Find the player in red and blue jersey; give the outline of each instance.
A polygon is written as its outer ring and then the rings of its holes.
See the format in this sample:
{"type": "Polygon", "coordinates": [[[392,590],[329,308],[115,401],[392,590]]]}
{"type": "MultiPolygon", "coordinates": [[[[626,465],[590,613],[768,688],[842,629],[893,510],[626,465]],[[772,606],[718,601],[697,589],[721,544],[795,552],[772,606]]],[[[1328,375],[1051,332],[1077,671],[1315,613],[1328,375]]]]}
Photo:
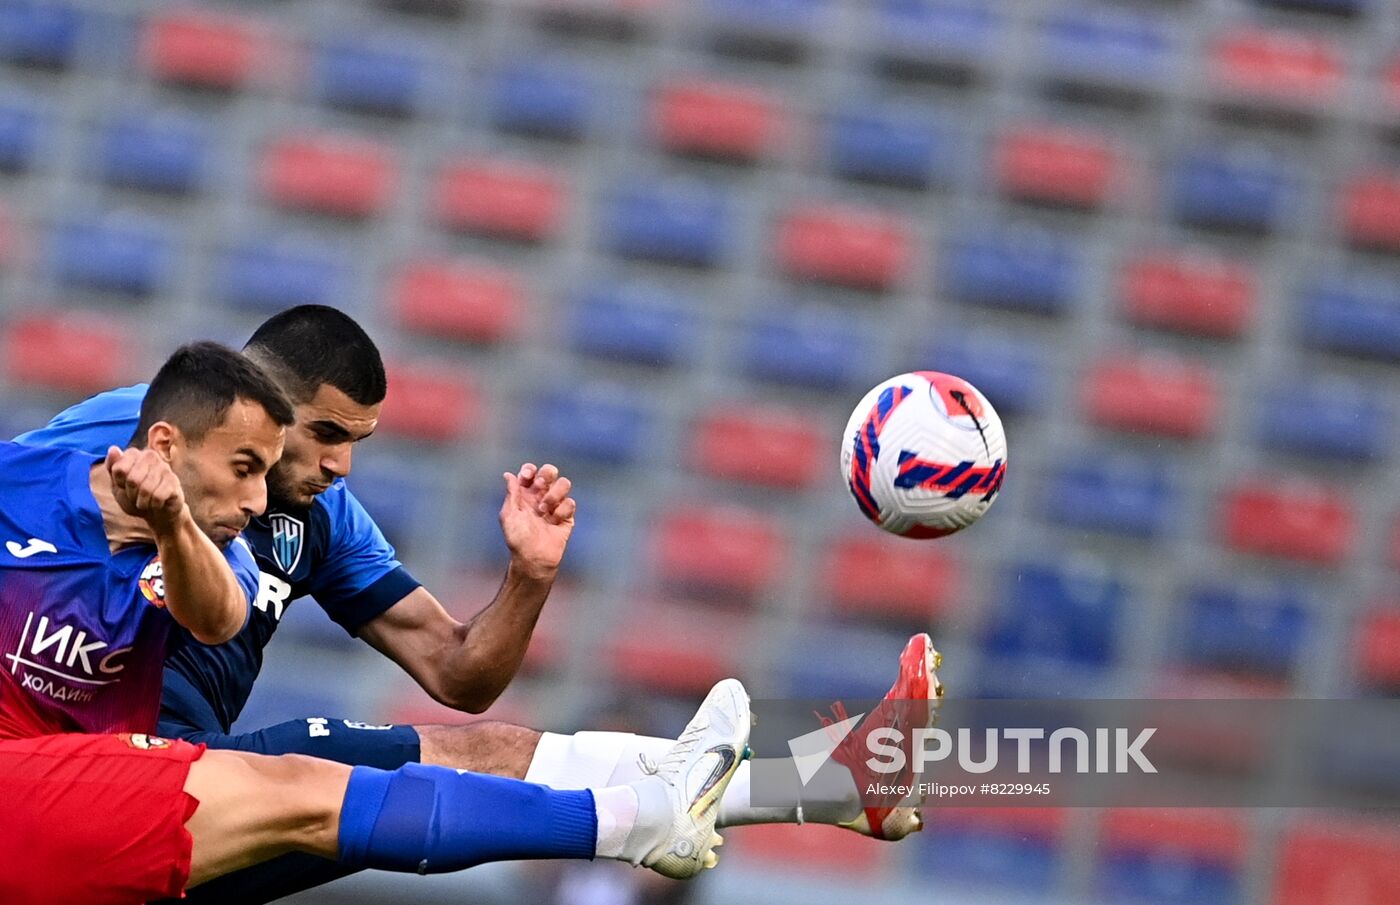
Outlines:
{"type": "Polygon", "coordinates": [[[182,348],[161,369],[144,397],[132,449],[108,448],[105,458],[74,451],[0,443],[0,530],[10,534],[0,555],[0,621],[8,666],[0,685],[0,797],[7,803],[0,827],[0,900],[10,905],[139,905],[291,851],[333,860],[349,869],[372,867],[421,873],[458,869],[491,860],[543,857],[618,858],[681,878],[713,865],[718,801],[744,757],[749,721],[747,695],[734,679],[718,684],[686,731],[641,781],[592,791],[560,791],[517,781],[413,764],[391,772],[296,756],[270,757],[151,737],[158,695],[155,678],[174,621],[187,632],[186,643],[218,644],[242,630],[256,585],[239,531],[266,507],[265,473],[279,458],[293,409],[281,392],[249,359],[210,342],[182,348]]]}

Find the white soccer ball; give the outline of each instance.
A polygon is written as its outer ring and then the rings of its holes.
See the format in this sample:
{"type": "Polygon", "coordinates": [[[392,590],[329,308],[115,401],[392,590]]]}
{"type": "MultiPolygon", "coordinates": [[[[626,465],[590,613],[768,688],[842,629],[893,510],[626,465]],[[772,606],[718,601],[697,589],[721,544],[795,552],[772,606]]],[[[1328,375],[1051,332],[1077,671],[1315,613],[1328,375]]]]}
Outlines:
{"type": "Polygon", "coordinates": [[[940,372],[920,371],[896,376],[871,389],[857,405],[846,426],[841,454],[841,475],[861,511],[881,529],[910,538],[937,538],[959,531],[982,517],[1001,490],[1007,461],[1007,448],[1002,423],[990,402],[966,380],[940,372]]]}

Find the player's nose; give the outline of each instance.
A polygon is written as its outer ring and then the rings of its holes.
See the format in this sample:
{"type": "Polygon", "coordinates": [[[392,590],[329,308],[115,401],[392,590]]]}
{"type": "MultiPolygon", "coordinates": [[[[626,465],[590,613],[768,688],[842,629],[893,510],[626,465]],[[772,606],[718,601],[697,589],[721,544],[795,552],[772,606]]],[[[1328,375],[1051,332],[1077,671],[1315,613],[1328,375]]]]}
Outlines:
{"type": "Polygon", "coordinates": [[[251,485],[250,492],[240,504],[240,509],[250,518],[260,515],[265,511],[267,504],[267,488],[265,479],[260,479],[256,481],[247,482],[251,485]]]}
{"type": "Polygon", "coordinates": [[[348,442],[331,448],[321,458],[320,465],[322,469],[338,478],[344,478],[350,474],[352,462],[352,446],[348,442]]]}

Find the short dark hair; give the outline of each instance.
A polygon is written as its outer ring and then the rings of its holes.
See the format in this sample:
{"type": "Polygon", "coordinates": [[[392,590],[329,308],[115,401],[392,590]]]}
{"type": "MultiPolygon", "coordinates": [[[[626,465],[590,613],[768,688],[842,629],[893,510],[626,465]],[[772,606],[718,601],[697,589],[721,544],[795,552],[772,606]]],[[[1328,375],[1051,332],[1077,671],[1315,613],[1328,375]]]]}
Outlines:
{"type": "Polygon", "coordinates": [[[295,422],[294,408],[287,396],[265,372],[244,355],[215,342],[196,342],[181,347],[165,362],[152,380],[142,403],[139,422],[132,440],[133,446],[144,447],[150,427],[161,420],[177,426],[190,442],[198,444],[210,430],[222,424],[229,408],[239,399],[260,405],[274,422],[283,428],[295,422]]]}
{"type": "Polygon", "coordinates": [[[347,314],[326,305],[306,304],[287,309],[274,315],[257,328],[243,350],[278,380],[295,402],[304,402],[313,397],[321,385],[328,384],[340,390],[359,405],[374,405],[383,401],[387,388],[384,366],[378,349],[365,331],[347,314]]]}

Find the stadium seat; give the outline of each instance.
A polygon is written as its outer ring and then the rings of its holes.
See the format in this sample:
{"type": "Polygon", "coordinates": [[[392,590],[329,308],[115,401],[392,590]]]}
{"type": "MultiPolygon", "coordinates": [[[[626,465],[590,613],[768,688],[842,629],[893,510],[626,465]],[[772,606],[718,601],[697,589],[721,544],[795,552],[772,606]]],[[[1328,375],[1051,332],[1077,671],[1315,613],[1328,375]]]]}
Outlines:
{"type": "Polygon", "coordinates": [[[822,422],[790,408],[764,407],[741,401],[732,404],[715,404],[700,413],[693,427],[690,441],[692,462],[701,473],[720,479],[790,490],[808,489],[825,474],[829,465],[822,422]]]}
{"type": "Polygon", "coordinates": [[[133,114],[119,117],[108,123],[98,136],[98,167],[102,177],[107,183],[164,192],[179,193],[196,191],[203,186],[210,147],[210,135],[203,122],[184,116],[144,116],[133,114]]]}
{"type": "Polygon", "coordinates": [[[1267,235],[1275,231],[1283,217],[1291,212],[1296,192],[1296,171],[1273,154],[1259,149],[1202,148],[1185,153],[1169,177],[1169,190],[1174,217],[1186,225],[1218,230],[1267,235]]]}
{"type": "Polygon", "coordinates": [[[55,278],[63,287],[102,290],[134,296],[146,296],[156,292],[166,284],[175,264],[174,239],[165,225],[149,220],[112,217],[73,221],[58,225],[51,234],[50,255],[55,278]]]}
{"type": "Polygon", "coordinates": [[[887,291],[896,287],[908,273],[913,255],[913,243],[908,224],[898,217],[882,211],[814,203],[800,203],[787,211],[777,227],[776,254],[784,272],[797,279],[875,291],[887,291]]]}
{"type": "Polygon", "coordinates": [[[437,222],[452,230],[531,243],[546,241],[556,236],[564,225],[569,198],[563,175],[554,170],[515,161],[461,157],[446,164],[438,171],[434,203],[437,222]]]}
{"type": "Polygon", "coordinates": [[[455,367],[444,365],[426,365],[416,361],[412,363],[393,363],[387,368],[388,390],[379,419],[379,428],[388,434],[435,442],[444,442],[458,438],[467,433],[479,422],[480,401],[470,376],[455,367]]]}
{"type": "Polygon", "coordinates": [[[1081,405],[1092,422],[1121,431],[1191,439],[1203,438],[1214,432],[1218,410],[1218,397],[1215,374],[1207,367],[1186,361],[1161,358],[1138,358],[1116,355],[1103,358],[1092,364],[1084,376],[1080,392],[1081,405]]]}
{"type": "Polygon", "coordinates": [[[943,119],[913,106],[899,106],[862,99],[845,103],[829,116],[825,128],[826,155],[833,173],[840,178],[919,189],[951,181],[962,156],[959,139],[943,119]]]}
{"type": "Polygon", "coordinates": [[[970,71],[983,66],[995,53],[1005,31],[1005,15],[994,8],[974,0],[878,0],[875,6],[874,50],[887,70],[916,77],[946,78],[949,74],[966,78],[970,71]]]}
{"type": "Polygon", "coordinates": [[[746,617],[742,614],[719,612],[709,608],[699,609],[671,603],[658,602],[633,605],[605,649],[613,676],[620,682],[637,687],[649,694],[671,694],[699,698],[718,680],[735,675],[741,665],[742,647],[734,642],[746,635],[746,617]]]}
{"type": "Polygon", "coordinates": [[[1302,655],[1310,623],[1308,601],[1299,588],[1283,584],[1264,584],[1206,585],[1193,588],[1186,596],[1182,624],[1176,637],[1180,639],[1177,660],[1193,667],[1230,674],[1289,680],[1302,655]]]}
{"type": "Polygon", "coordinates": [[[481,343],[492,343],[514,338],[523,327],[525,302],[524,288],[516,273],[481,264],[435,259],[421,259],[407,263],[398,273],[390,290],[390,304],[400,325],[413,332],[450,339],[481,343]]]}
{"type": "Polygon", "coordinates": [[[620,360],[663,367],[679,365],[691,359],[697,344],[699,304],[662,286],[636,283],[600,282],[581,290],[573,299],[567,313],[570,344],[578,352],[608,360],[620,360]]]}
{"type": "Polygon", "coordinates": [[[1373,11],[1376,5],[1375,0],[1255,0],[1259,4],[1282,9],[1316,13],[1342,17],[1357,17],[1373,11]]]}
{"type": "Polygon", "coordinates": [[[0,60],[15,64],[57,69],[67,68],[74,60],[83,26],[83,14],[69,4],[50,2],[32,2],[28,0],[6,0],[0,3],[0,60]]]}
{"type": "Polygon", "coordinates": [[[1258,417],[1257,440],[1263,446],[1311,457],[1362,462],[1380,460],[1390,452],[1391,416],[1386,395],[1356,381],[1317,375],[1302,381],[1292,376],[1271,385],[1257,402],[1258,417]]]}
{"type": "Polygon", "coordinates": [[[650,130],[660,146],[671,153],[746,163],[752,163],[780,151],[787,131],[781,115],[781,106],[777,99],[756,88],[691,78],[666,80],[653,91],[650,101],[650,130]]]}
{"type": "Polygon", "coordinates": [[[351,260],[335,249],[319,243],[297,239],[269,240],[260,239],[237,244],[218,259],[210,285],[211,294],[234,308],[270,313],[299,304],[320,304],[345,307],[351,287],[351,260]]]}
{"type": "Polygon", "coordinates": [[[1063,525],[1144,539],[1161,537],[1171,530],[1178,517],[1179,494],[1162,463],[1100,450],[1078,454],[1051,474],[1045,492],[1043,510],[1047,520],[1063,525]]]}
{"type": "Polygon", "coordinates": [[[1097,891],[1106,901],[1169,903],[1173,905],[1244,905],[1244,861],[1247,843],[1245,829],[1239,814],[1231,811],[1178,808],[1118,808],[1104,812],[1098,858],[1097,891]]]}
{"type": "Polygon", "coordinates": [[[604,200],[601,226],[604,245],[609,251],[622,257],[701,267],[719,265],[726,255],[731,241],[731,204],[727,190],[713,184],[689,180],[658,181],[633,176],[614,189],[604,200]]]}
{"type": "Polygon", "coordinates": [[[41,152],[45,126],[44,119],[36,104],[11,96],[0,100],[0,172],[15,173],[29,169],[41,152]]]}
{"type": "Polygon", "coordinates": [[[587,72],[577,65],[561,60],[530,60],[508,65],[497,74],[490,102],[491,121],[499,131],[560,140],[579,140],[590,130],[595,107],[600,101],[597,88],[587,72]]]}
{"type": "Polygon", "coordinates": [[[983,636],[986,652],[998,657],[1046,659],[1092,667],[1109,666],[1116,657],[1118,622],[1127,602],[1127,589],[1120,580],[1095,564],[1070,564],[1013,563],[1005,570],[996,604],[988,616],[983,636]]]}
{"type": "Polygon", "coordinates": [[[1302,312],[1298,332],[1299,342],[1308,347],[1360,357],[1400,362],[1400,291],[1389,276],[1325,274],[1304,283],[1302,291],[1302,312]]]}
{"type": "Polygon", "coordinates": [[[146,66],[155,77],[164,81],[197,87],[230,90],[242,88],[253,78],[266,57],[266,42],[258,27],[249,20],[192,8],[153,14],[147,21],[142,37],[142,52],[146,66]]]}
{"type": "MultiPolygon", "coordinates": [[[[579,519],[570,537],[567,553],[568,568],[559,574],[558,583],[566,586],[573,581],[587,582],[599,577],[606,577],[627,566],[631,548],[626,541],[626,522],[622,509],[609,494],[590,489],[595,486],[590,482],[581,489],[577,483],[570,491],[584,517],[579,519]]],[[[490,582],[483,599],[491,599],[511,558],[498,522],[504,494],[502,481],[492,480],[471,495],[466,507],[454,506],[454,512],[463,512],[460,565],[490,582]]],[[[476,600],[464,615],[469,616],[482,606],[482,600],[476,600]]],[[[555,614],[554,599],[552,594],[547,613],[555,614]]]]}
{"type": "Polygon", "coordinates": [[[1079,5],[1075,8],[1055,13],[1043,22],[1040,30],[1036,59],[1043,72],[1054,81],[1081,88],[1106,90],[1114,94],[1127,94],[1138,98],[1168,89],[1176,53],[1173,37],[1162,16],[1128,9],[1079,5]]]}
{"type": "Polygon", "coordinates": [[[799,872],[805,875],[829,876],[837,875],[843,883],[878,883],[881,877],[888,876],[888,846],[873,848],[862,838],[841,828],[809,823],[801,826],[794,824],[762,824],[731,829],[725,836],[734,839],[734,857],[737,863],[781,877],[785,873],[799,872]]]}
{"type": "Polygon", "coordinates": [[[813,576],[817,593],[830,597],[837,613],[849,616],[866,616],[907,621],[925,628],[959,605],[965,588],[962,572],[954,556],[935,545],[910,543],[894,537],[841,535],[830,539],[823,558],[824,568],[813,576]]]}
{"type": "Polygon", "coordinates": [[[785,567],[786,541],[778,523],[766,515],[745,508],[693,505],[664,506],[659,523],[654,527],[656,564],[663,584],[673,590],[713,593],[746,601],[751,600],[770,587],[785,567]]]}
{"type": "Polygon", "coordinates": [[[997,137],[993,155],[997,182],[1004,193],[1020,200],[1084,209],[1097,209],[1111,201],[1111,194],[1122,178],[1122,164],[1110,141],[1099,135],[1053,127],[1024,126],[1010,129],[997,137]]]}
{"type": "Polygon", "coordinates": [[[1374,171],[1353,177],[1342,184],[1340,199],[1340,216],[1345,234],[1351,243],[1359,247],[1395,253],[1400,251],[1400,173],[1393,171],[1374,171]]]}
{"type": "Polygon", "coordinates": [[[1210,49],[1213,80],[1218,89],[1232,96],[1242,96],[1263,101],[1295,104],[1318,105],[1335,101],[1341,92],[1345,76],[1341,47],[1322,35],[1314,32],[1290,31],[1246,26],[1232,29],[1216,36],[1210,49]]]}
{"type": "Polygon", "coordinates": [[[717,50],[781,62],[792,62],[801,59],[812,39],[831,23],[832,0],[702,0],[703,21],[710,31],[717,50]]]}
{"type": "Polygon", "coordinates": [[[585,385],[540,393],[530,403],[523,418],[524,440],[532,455],[566,466],[578,461],[617,466],[634,465],[642,459],[652,440],[654,415],[647,400],[622,387],[585,385]]]}
{"type": "Polygon", "coordinates": [[[356,38],[336,40],[320,48],[315,58],[313,76],[315,95],[319,101],[330,106],[360,112],[402,116],[414,115],[423,105],[429,70],[427,61],[403,35],[392,40],[356,38]]]}
{"type": "Polygon", "coordinates": [[[1008,807],[972,808],[939,806],[934,814],[926,815],[927,823],[917,860],[921,870],[941,882],[943,878],[1037,893],[1053,888],[1062,866],[1066,811],[1048,808],[1008,807]]]}
{"type": "Polygon", "coordinates": [[[954,299],[977,305],[1054,314],[1066,313],[1079,295],[1082,276],[1080,253],[1062,234],[1031,228],[979,228],[974,226],[958,231],[948,239],[942,255],[942,290],[954,299]]]}
{"type": "Polygon", "coordinates": [[[1296,482],[1247,480],[1225,489],[1222,528],[1226,545],[1239,552],[1284,558],[1310,564],[1337,566],[1348,556],[1355,539],[1355,513],[1347,495],[1340,486],[1296,482]]]}
{"type": "Polygon", "coordinates": [[[1364,615],[1358,622],[1354,641],[1357,678],[1366,690],[1377,693],[1393,695],[1400,691],[1400,613],[1393,606],[1384,610],[1378,609],[1364,615]]]}
{"type": "Polygon", "coordinates": [[[913,370],[924,369],[956,374],[976,386],[1003,417],[1032,413],[1044,405],[1051,381],[1050,361],[1042,341],[1025,336],[986,331],[966,332],[940,329],[937,336],[914,363],[913,370]]]}
{"type": "Polygon", "coordinates": [[[383,213],[396,191],[397,173],[393,150],[389,146],[356,138],[322,134],[296,134],[277,139],[265,150],[258,168],[263,195],[278,207],[348,218],[367,218],[383,213]]]}
{"type": "MultiPolygon", "coordinates": [[[[774,650],[774,667],[778,672],[769,683],[775,697],[794,698],[813,702],[879,700],[889,691],[898,657],[908,642],[907,626],[881,625],[848,619],[820,620],[803,619],[801,626],[781,650],[774,650]]],[[[918,630],[926,630],[930,627],[923,623],[918,630]]]]}
{"type": "Polygon", "coordinates": [[[1138,325],[1172,330],[1194,335],[1234,339],[1243,336],[1252,324],[1256,312],[1258,295],[1257,274],[1249,265],[1204,252],[1157,250],[1134,255],[1123,265],[1118,282],[1122,309],[1129,320],[1138,325]]]}
{"type": "MultiPolygon", "coordinates": [[[[354,469],[348,483],[353,492],[396,548],[401,559],[413,563],[413,546],[422,542],[421,533],[427,524],[436,524],[439,518],[437,492],[424,487],[422,470],[403,467],[401,460],[377,450],[372,454],[365,455],[371,447],[356,446],[352,461],[354,469]]],[[[488,596],[476,602],[479,609],[488,596]]],[[[391,376],[390,393],[394,393],[391,376]]]]}
{"type": "Polygon", "coordinates": [[[858,315],[846,310],[787,303],[761,309],[745,327],[737,348],[740,368],[751,378],[785,385],[816,390],[836,390],[877,377],[869,373],[869,356],[875,347],[871,326],[858,315]]]}
{"type": "Polygon", "coordinates": [[[76,394],[96,393],[120,384],[131,377],[134,364],[130,339],[118,322],[98,316],[35,312],[14,317],[5,324],[2,362],[8,379],[26,387],[51,389],[76,394]]]}
{"type": "Polygon", "coordinates": [[[1316,818],[1300,821],[1286,831],[1280,844],[1274,887],[1273,905],[1387,905],[1400,900],[1400,836],[1392,825],[1357,821],[1350,824],[1336,818],[1329,822],[1316,818]]]}

